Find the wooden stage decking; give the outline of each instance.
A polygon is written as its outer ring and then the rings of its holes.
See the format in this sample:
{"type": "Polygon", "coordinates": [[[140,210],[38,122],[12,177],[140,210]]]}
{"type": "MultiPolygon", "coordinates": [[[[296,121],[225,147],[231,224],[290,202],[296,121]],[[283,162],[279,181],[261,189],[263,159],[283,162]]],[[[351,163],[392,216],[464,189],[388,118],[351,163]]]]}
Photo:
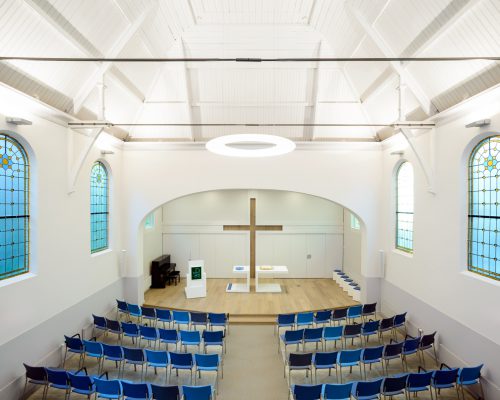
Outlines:
{"type": "Polygon", "coordinates": [[[229,313],[231,323],[273,323],[278,313],[287,313],[343,307],[358,304],[331,279],[274,279],[273,282],[282,284],[282,293],[255,293],[253,285],[250,293],[226,293],[226,285],[236,279],[207,279],[207,297],[195,299],[186,299],[184,291],[185,283],[184,279],[176,286],[168,286],[164,289],[150,289],[145,294],[145,305],[172,309],[207,312],[222,312],[229,313]]]}

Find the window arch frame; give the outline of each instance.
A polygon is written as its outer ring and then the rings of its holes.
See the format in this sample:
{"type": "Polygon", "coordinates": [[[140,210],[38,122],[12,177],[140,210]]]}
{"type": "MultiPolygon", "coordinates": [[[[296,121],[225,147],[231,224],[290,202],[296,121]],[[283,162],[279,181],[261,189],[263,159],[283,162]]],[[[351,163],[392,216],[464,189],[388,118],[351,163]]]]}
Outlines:
{"type": "Polygon", "coordinates": [[[395,187],[395,228],[394,232],[395,248],[396,249],[412,255],[414,251],[414,207],[415,203],[414,188],[415,181],[414,168],[411,162],[407,160],[403,160],[396,165],[394,177],[395,187]],[[399,179],[402,169],[405,165],[410,166],[412,175],[411,184],[412,189],[411,196],[412,194],[411,203],[411,211],[404,211],[400,210],[400,203],[399,201],[401,197],[400,192],[401,189],[399,179]],[[411,232],[411,238],[407,238],[400,236],[400,223],[401,225],[400,216],[402,214],[411,215],[411,229],[406,229],[407,232],[411,232]],[[409,242],[409,247],[399,243],[404,241],[409,242]]]}
{"type": "Polygon", "coordinates": [[[18,154],[23,158],[23,170],[19,169],[14,172],[23,173],[18,175],[17,179],[12,175],[12,185],[9,189],[6,184],[4,189],[0,189],[0,193],[4,191],[5,197],[5,211],[0,210],[1,221],[4,221],[5,226],[0,226],[0,234],[5,232],[5,238],[0,240],[5,249],[5,259],[0,258],[0,281],[2,281],[29,273],[31,268],[31,169],[30,158],[26,145],[23,145],[21,141],[9,132],[0,130],[0,149],[7,148],[7,144],[2,144],[8,142],[16,147],[16,151],[8,153],[4,152],[0,158],[0,163],[3,171],[12,170],[10,167],[17,164],[11,159],[18,154]],[[12,224],[9,230],[11,233],[11,242],[7,244],[8,237],[7,228],[9,218],[7,209],[8,207],[8,192],[11,193],[10,203],[12,224]],[[16,268],[12,265],[9,273],[7,262],[9,258],[12,260],[19,258],[23,263],[16,268]],[[22,252],[18,253],[17,257],[14,254],[16,245],[22,244],[22,252]],[[21,229],[18,224],[14,224],[22,218],[23,220],[21,229]],[[11,256],[7,257],[8,251],[8,246],[12,247],[10,251],[11,256]],[[20,237],[16,232],[22,232],[22,238],[19,242],[20,237]],[[18,191],[17,201],[15,201],[15,192],[18,191]],[[19,200],[19,193],[22,193],[22,201],[19,200]],[[17,180],[22,182],[14,183],[17,180]],[[15,241],[17,235],[18,242],[15,241]],[[4,266],[2,261],[6,261],[4,266]],[[17,212],[13,211],[17,208],[17,212]]]}
{"type": "MultiPolygon", "coordinates": [[[[109,205],[110,195],[110,169],[108,165],[101,160],[95,160],[91,167],[89,176],[90,178],[90,246],[91,254],[96,254],[109,249],[110,217],[109,205]],[[93,176],[95,168],[100,168],[105,174],[105,186],[101,187],[94,185],[93,176]],[[98,198],[103,196],[95,193],[94,195],[94,190],[98,190],[103,188],[105,191],[105,203],[93,202],[98,198]],[[94,216],[100,216],[104,215],[105,216],[104,220],[95,220],[94,216]],[[99,211],[93,211],[93,206],[99,207],[99,211]],[[101,236],[94,240],[95,235],[101,233],[101,236]]],[[[96,179],[100,179],[97,176],[96,179]]]]}

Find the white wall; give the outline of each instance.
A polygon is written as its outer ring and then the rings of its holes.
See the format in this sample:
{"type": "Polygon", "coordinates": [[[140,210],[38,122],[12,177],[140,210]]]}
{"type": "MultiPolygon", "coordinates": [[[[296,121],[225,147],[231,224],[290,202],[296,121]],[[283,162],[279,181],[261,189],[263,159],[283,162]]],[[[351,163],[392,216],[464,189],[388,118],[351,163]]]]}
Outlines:
{"type": "Polygon", "coordinates": [[[362,238],[361,229],[353,229],[351,226],[351,212],[345,208],[343,215],[344,215],[344,231],[343,266],[343,271],[349,275],[353,280],[359,284],[362,284],[361,265],[361,248],[362,238]]]}
{"type": "Polygon", "coordinates": [[[152,211],[154,220],[154,226],[150,228],[145,228],[143,225],[143,252],[144,274],[145,279],[144,286],[146,291],[151,285],[151,274],[150,276],[151,261],[162,255],[163,253],[162,233],[163,227],[163,216],[162,208],[155,209],[157,210],[152,211]]]}

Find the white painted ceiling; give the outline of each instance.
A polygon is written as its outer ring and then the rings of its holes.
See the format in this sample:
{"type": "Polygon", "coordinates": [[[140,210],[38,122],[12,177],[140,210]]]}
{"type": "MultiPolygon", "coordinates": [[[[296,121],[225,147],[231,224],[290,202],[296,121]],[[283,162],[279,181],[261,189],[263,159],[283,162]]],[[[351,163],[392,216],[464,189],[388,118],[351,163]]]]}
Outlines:
{"type": "MultiPolygon", "coordinates": [[[[500,2],[496,0],[5,0],[0,2],[0,56],[34,56],[131,58],[142,57],[293,58],[330,57],[495,56],[500,54],[500,2]]],[[[105,77],[105,118],[113,123],[182,123],[209,124],[219,123],[274,124],[375,124],[394,123],[398,118],[398,73],[402,74],[407,88],[404,101],[408,119],[422,120],[500,83],[500,66],[490,61],[408,63],[403,65],[387,62],[284,62],[248,63],[241,62],[135,63],[92,63],[4,61],[0,63],[0,80],[3,84],[34,97],[65,113],[83,120],[96,119],[98,112],[97,84],[103,72],[105,77]]],[[[259,133],[278,134],[298,141],[377,140],[385,133],[372,127],[255,127],[193,127],[116,127],[111,132],[126,140],[205,141],[216,136],[234,133],[259,133]]]]}

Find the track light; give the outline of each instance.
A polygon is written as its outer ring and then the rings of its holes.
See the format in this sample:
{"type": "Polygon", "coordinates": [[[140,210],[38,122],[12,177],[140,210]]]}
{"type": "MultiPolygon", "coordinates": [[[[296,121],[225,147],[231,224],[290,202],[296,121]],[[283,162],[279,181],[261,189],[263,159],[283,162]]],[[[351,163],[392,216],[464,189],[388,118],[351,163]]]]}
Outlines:
{"type": "Polygon", "coordinates": [[[5,119],[7,123],[17,125],[32,125],[32,121],[27,120],[22,118],[16,117],[6,117],[5,119]]]}
{"type": "Polygon", "coordinates": [[[490,119],[482,119],[470,123],[464,126],[467,128],[479,127],[483,127],[489,125],[490,125],[491,121],[490,119]]]}

